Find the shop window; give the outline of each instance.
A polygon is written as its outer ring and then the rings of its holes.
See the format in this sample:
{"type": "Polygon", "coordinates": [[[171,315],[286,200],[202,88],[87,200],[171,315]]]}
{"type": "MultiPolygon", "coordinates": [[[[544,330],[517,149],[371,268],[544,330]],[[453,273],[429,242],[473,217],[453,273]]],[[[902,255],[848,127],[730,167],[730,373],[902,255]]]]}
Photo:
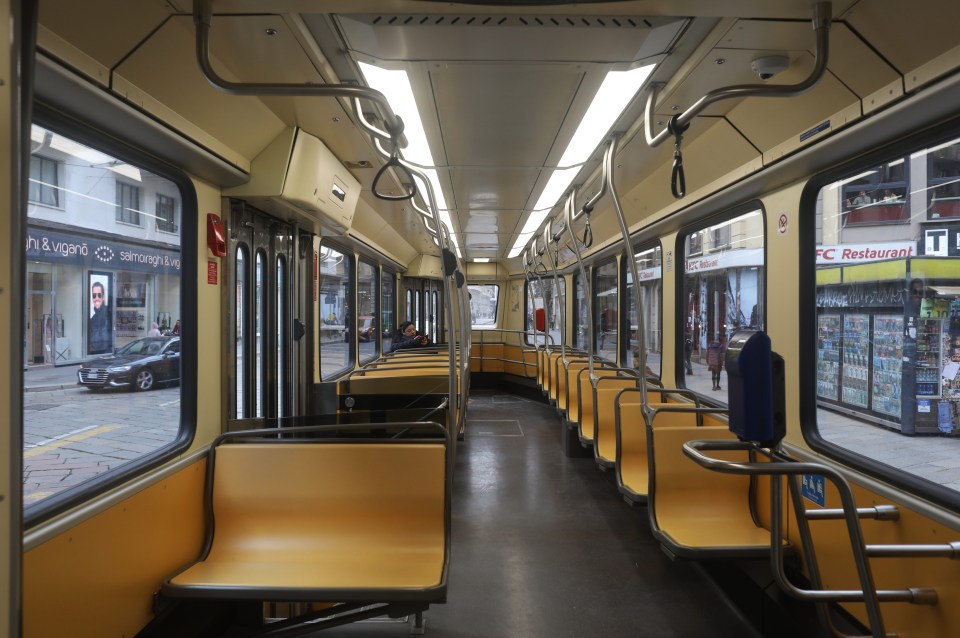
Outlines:
{"type": "Polygon", "coordinates": [[[177,226],[175,222],[176,200],[165,195],[158,194],[156,198],[156,222],[157,230],[164,232],[171,233],[177,232],[177,226]]]}
{"type": "Polygon", "coordinates": [[[137,212],[140,197],[154,198],[160,190],[184,209],[184,214],[196,216],[194,197],[186,177],[160,175],[149,168],[149,160],[137,161],[137,154],[111,140],[110,155],[87,128],[74,134],[35,123],[30,134],[34,143],[42,146],[45,156],[31,156],[25,251],[24,347],[23,398],[23,501],[26,520],[36,521],[73,506],[86,497],[114,487],[148,462],[155,463],[180,451],[189,439],[193,416],[183,406],[190,403],[196,384],[191,370],[181,366],[181,326],[189,326],[190,317],[183,315],[183,265],[195,257],[180,251],[178,233],[156,242],[151,229],[118,224],[118,202],[137,212]],[[139,188],[120,180],[139,178],[139,188]],[[74,388],[63,392],[49,392],[50,387],[74,388]],[[52,217],[49,206],[59,207],[52,217]]]}
{"type": "Polygon", "coordinates": [[[116,220],[122,223],[141,226],[140,209],[140,188],[136,186],[123,182],[118,181],[116,184],[116,220]]]}
{"type": "Polygon", "coordinates": [[[357,307],[356,328],[359,352],[359,360],[361,364],[370,361],[379,354],[379,330],[377,326],[379,295],[377,269],[374,264],[361,260],[359,263],[357,279],[357,307]]]}
{"type": "Polygon", "coordinates": [[[28,195],[28,201],[53,207],[60,207],[59,165],[57,161],[37,155],[31,155],[28,195]]]}
{"type": "Polygon", "coordinates": [[[765,297],[764,236],[764,222],[762,210],[751,207],[745,212],[728,217],[707,227],[692,230],[682,241],[687,251],[703,243],[692,241],[693,236],[723,237],[724,242],[700,253],[686,252],[681,296],[683,312],[678,327],[678,351],[677,373],[685,387],[709,396],[719,402],[725,402],[726,376],[723,359],[730,336],[738,329],[763,329],[765,297]]]}
{"type": "Polygon", "coordinates": [[[937,443],[914,434],[953,436],[960,433],[960,228],[955,219],[953,182],[957,180],[958,141],[954,139],[898,156],[886,163],[831,178],[828,184],[818,183],[816,205],[816,321],[806,338],[816,340],[815,377],[816,431],[831,450],[842,450],[903,471],[911,482],[921,478],[933,490],[960,490],[960,479],[937,462],[937,443]],[[849,195],[866,190],[872,182],[910,194],[900,206],[914,211],[897,227],[874,226],[855,228],[844,222],[850,208],[849,195]]]}
{"type": "Polygon", "coordinates": [[[642,316],[637,315],[632,270],[628,268],[626,272],[627,285],[626,290],[629,322],[626,342],[629,355],[626,359],[634,369],[638,366],[639,348],[637,333],[640,317],[643,321],[647,368],[656,376],[660,376],[661,364],[662,340],[661,319],[662,293],[661,248],[657,246],[640,248],[634,254],[640,282],[639,292],[642,316]]]}
{"type": "Polygon", "coordinates": [[[321,380],[328,380],[348,369],[352,362],[349,344],[350,337],[347,331],[347,321],[352,312],[351,304],[354,273],[353,262],[350,256],[331,246],[321,245],[319,257],[319,287],[321,323],[320,328],[319,353],[321,365],[321,380]]]}
{"type": "Polygon", "coordinates": [[[468,289],[470,297],[471,327],[476,328],[496,328],[496,320],[500,285],[492,284],[469,284],[468,289]]]}
{"type": "Polygon", "coordinates": [[[600,265],[594,270],[593,295],[595,312],[594,321],[596,328],[594,335],[594,353],[607,361],[616,362],[617,358],[617,347],[619,331],[619,296],[616,260],[610,260],[600,265]]]}

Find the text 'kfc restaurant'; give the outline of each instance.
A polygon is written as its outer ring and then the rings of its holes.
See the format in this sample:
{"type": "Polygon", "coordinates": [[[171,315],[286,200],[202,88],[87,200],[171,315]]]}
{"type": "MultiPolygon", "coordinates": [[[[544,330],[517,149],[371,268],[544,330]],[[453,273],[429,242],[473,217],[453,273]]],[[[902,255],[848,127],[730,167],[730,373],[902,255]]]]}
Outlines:
{"type": "Polygon", "coordinates": [[[820,407],[847,413],[906,434],[957,434],[960,429],[960,261],[960,236],[954,250],[932,251],[929,246],[918,255],[916,242],[895,242],[855,245],[817,246],[817,399],[820,407]]]}

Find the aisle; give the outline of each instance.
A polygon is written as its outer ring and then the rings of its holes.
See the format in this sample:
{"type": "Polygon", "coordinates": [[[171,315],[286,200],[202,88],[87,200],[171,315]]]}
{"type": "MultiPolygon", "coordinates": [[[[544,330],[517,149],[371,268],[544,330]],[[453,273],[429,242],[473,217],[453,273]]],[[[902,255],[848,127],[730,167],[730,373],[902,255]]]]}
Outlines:
{"type": "MultiPolygon", "coordinates": [[[[580,638],[596,636],[607,638],[726,636],[740,638],[755,635],[692,564],[670,561],[649,533],[645,508],[628,506],[618,495],[612,473],[599,471],[592,459],[566,459],[559,444],[559,420],[552,406],[505,394],[475,393],[471,399],[465,440],[460,442],[454,480],[453,545],[447,604],[432,607],[427,613],[426,636],[437,638],[580,638]]],[[[407,627],[396,622],[363,623],[316,636],[407,636],[407,627]]]]}

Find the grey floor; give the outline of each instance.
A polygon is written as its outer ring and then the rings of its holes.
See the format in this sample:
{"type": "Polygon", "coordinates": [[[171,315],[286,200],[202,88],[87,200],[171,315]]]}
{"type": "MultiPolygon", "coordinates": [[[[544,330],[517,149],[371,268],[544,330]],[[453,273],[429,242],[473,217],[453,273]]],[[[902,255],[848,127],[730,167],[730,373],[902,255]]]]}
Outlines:
{"type": "MultiPolygon", "coordinates": [[[[693,564],[670,561],[650,535],[645,508],[628,506],[618,495],[611,472],[600,472],[592,459],[567,459],[560,449],[559,420],[552,406],[505,394],[475,393],[471,399],[466,437],[458,447],[453,500],[453,543],[447,604],[429,608],[425,635],[440,638],[504,637],[581,638],[586,636],[621,637],[748,637],[756,635],[693,564]]],[[[396,621],[364,622],[315,634],[319,636],[377,637],[409,635],[407,626],[396,621]]]]}

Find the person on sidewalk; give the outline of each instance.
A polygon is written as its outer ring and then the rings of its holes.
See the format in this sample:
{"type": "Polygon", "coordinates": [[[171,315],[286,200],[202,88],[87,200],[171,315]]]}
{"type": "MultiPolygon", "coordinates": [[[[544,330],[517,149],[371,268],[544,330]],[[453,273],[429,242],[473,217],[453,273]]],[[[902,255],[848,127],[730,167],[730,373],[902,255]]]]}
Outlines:
{"type": "Polygon", "coordinates": [[[708,367],[711,373],[713,385],[712,390],[718,391],[722,389],[720,385],[720,379],[725,353],[725,348],[719,339],[715,339],[708,345],[707,352],[707,359],[708,367]]]}

